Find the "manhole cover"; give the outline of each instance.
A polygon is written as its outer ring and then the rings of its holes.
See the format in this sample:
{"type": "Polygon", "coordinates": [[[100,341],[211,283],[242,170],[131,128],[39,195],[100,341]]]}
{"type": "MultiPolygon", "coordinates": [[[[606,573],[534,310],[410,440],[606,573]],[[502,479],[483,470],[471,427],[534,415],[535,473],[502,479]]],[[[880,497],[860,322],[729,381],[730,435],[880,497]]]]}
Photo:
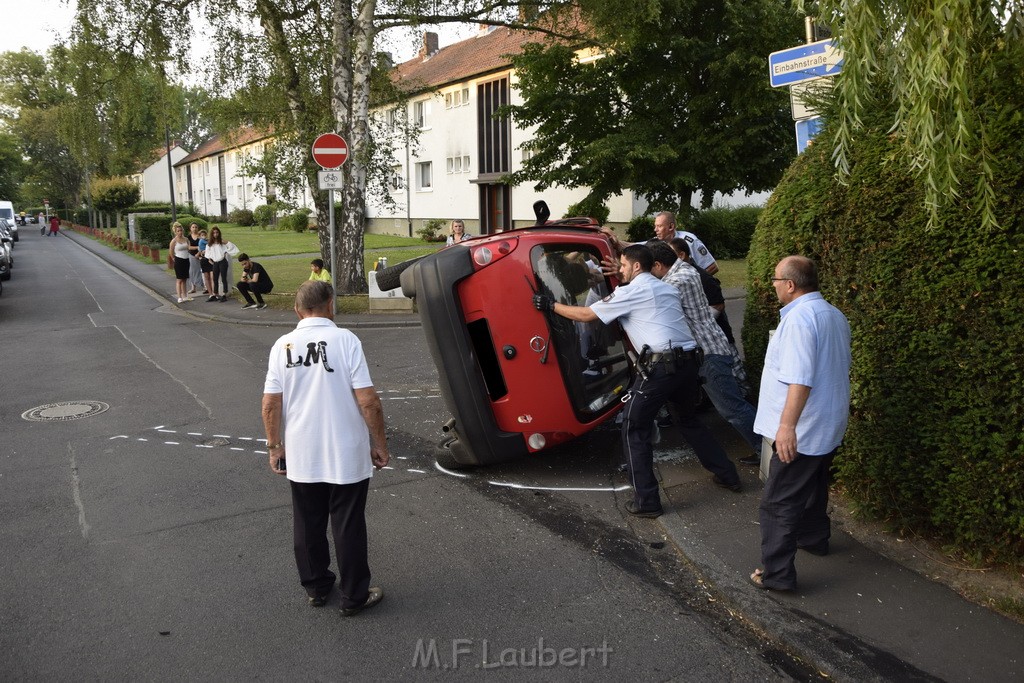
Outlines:
{"type": "Polygon", "coordinates": [[[97,415],[109,409],[109,405],[99,401],[83,400],[85,401],[71,401],[48,404],[31,409],[22,413],[22,418],[29,421],[63,421],[74,420],[97,415]]]}

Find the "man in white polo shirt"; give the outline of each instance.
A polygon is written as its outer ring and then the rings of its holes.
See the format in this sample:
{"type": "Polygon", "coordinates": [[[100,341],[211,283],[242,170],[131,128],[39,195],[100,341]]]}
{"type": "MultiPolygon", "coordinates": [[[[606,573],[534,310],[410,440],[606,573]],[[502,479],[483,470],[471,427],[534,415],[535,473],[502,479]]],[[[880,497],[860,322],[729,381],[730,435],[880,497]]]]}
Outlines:
{"type": "Polygon", "coordinates": [[[370,586],[365,508],[369,482],[374,467],[383,468],[389,461],[381,403],[371,381],[359,339],[333,322],[332,301],[335,293],[328,282],[306,281],[297,290],[295,310],[300,320],[295,330],[277,340],[271,350],[262,405],[271,471],[289,478],[293,503],[295,556],[301,582],[313,607],[323,606],[334,584],[335,574],[331,571],[327,524],[330,519],[340,577],[341,613],[349,617],[382,601],[383,589],[370,586]]]}

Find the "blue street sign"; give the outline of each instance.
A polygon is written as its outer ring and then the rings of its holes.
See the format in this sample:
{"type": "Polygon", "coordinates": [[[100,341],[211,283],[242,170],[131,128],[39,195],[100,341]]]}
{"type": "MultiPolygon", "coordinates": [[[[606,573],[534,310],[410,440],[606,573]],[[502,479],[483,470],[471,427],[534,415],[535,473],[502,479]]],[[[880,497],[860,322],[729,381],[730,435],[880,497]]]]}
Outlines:
{"type": "Polygon", "coordinates": [[[832,39],[828,39],[775,52],[769,54],[770,83],[772,87],[778,87],[838,74],[842,70],[843,54],[835,45],[832,39]]]}
{"type": "Polygon", "coordinates": [[[795,122],[795,126],[797,147],[798,154],[802,153],[809,145],[823,127],[823,120],[819,117],[816,117],[795,122]]]}

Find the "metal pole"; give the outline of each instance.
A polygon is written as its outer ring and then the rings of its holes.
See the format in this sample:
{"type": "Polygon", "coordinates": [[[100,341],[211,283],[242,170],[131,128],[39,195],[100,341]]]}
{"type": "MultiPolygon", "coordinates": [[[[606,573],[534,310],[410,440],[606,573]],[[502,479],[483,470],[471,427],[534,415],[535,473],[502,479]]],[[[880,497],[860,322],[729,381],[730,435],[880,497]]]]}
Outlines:
{"type": "Polygon", "coordinates": [[[167,161],[171,208],[172,210],[172,223],[176,221],[176,204],[175,200],[173,170],[171,156],[171,150],[169,132],[169,125],[165,122],[165,134],[166,156],[167,161]]]}
{"type": "Polygon", "coordinates": [[[810,16],[805,16],[805,42],[808,44],[815,42],[815,18],[810,16]]]}
{"type": "Polygon", "coordinates": [[[337,281],[336,268],[336,239],[335,222],[334,199],[334,189],[329,189],[329,218],[330,246],[331,256],[330,260],[331,266],[331,283],[335,293],[334,297],[332,297],[332,314],[336,315],[337,294],[336,279],[337,281]]]}

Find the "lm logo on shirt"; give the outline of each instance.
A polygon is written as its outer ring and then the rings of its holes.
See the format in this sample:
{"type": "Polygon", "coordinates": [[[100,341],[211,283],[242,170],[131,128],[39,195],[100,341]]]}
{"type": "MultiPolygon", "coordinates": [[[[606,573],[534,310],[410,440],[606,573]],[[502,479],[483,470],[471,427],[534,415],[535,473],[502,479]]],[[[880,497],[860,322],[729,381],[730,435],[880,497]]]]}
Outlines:
{"type": "Polygon", "coordinates": [[[307,352],[304,359],[300,354],[293,360],[292,352],[294,347],[291,343],[285,345],[287,361],[286,367],[290,369],[301,366],[309,367],[313,364],[322,362],[324,369],[328,372],[335,372],[329,365],[326,352],[327,344],[323,341],[317,342],[309,342],[307,345],[307,352]]]}

